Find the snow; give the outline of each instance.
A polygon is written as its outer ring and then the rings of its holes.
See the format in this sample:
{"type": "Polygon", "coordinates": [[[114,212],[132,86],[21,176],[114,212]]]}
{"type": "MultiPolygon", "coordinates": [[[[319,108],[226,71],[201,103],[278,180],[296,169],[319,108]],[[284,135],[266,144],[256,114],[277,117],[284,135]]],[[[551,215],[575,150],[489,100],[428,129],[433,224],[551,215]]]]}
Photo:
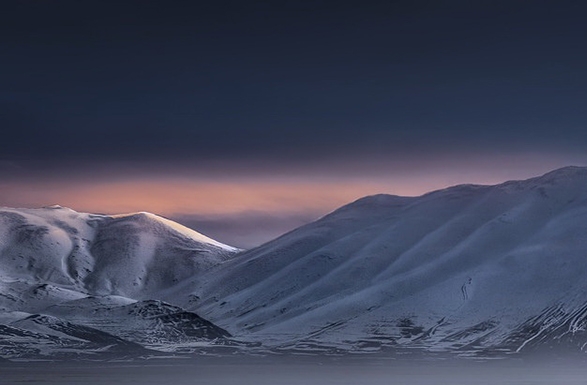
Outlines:
{"type": "Polygon", "coordinates": [[[46,283],[81,292],[104,295],[111,294],[142,298],[147,297],[188,277],[193,277],[231,257],[238,251],[173,222],[149,213],[112,216],[77,213],[70,209],[53,206],[51,208],[35,209],[0,209],[0,276],[16,278],[38,283],[46,283]]]}
{"type": "Polygon", "coordinates": [[[187,238],[192,239],[204,244],[212,245],[231,252],[238,252],[240,249],[230,246],[221,243],[201,234],[178,223],[157,215],[147,212],[138,212],[138,213],[114,215],[110,217],[115,218],[124,218],[133,217],[139,215],[144,215],[153,220],[159,222],[187,238]]]}
{"type": "Polygon", "coordinates": [[[63,333],[82,325],[167,352],[202,349],[202,336],[221,335],[223,327],[238,340],[233,349],[255,352],[272,352],[382,354],[393,351],[399,354],[419,350],[474,356],[481,354],[514,354],[554,345],[581,351],[587,344],[587,202],[587,168],[569,167],[523,181],[510,181],[494,186],[461,185],[415,197],[380,195],[362,198],[319,219],[254,249],[242,252],[161,217],[145,212],[111,216],[79,213],[63,207],[36,209],[0,209],[0,310],[0,324],[12,324],[47,336],[48,329],[33,329],[29,322],[18,322],[37,312],[70,323],[63,333]],[[153,309],[164,318],[145,318],[143,309],[153,309]]]}
{"type": "MultiPolygon", "coordinates": [[[[448,336],[482,323],[495,325],[485,343],[487,347],[499,344],[512,329],[552,305],[562,303],[568,314],[585,302],[587,266],[587,168],[566,168],[526,181],[511,181],[495,186],[461,185],[412,198],[380,195],[361,199],[326,216],[262,246],[247,252],[208,273],[205,281],[181,287],[182,292],[172,293],[177,298],[188,290],[195,301],[185,298],[183,304],[235,334],[263,341],[273,340],[276,346],[294,340],[305,340],[309,334],[318,343],[346,346],[372,339],[376,330],[398,343],[457,348],[462,341],[442,342],[448,336]],[[432,334],[402,338],[402,328],[397,326],[402,319],[408,319],[432,334]]],[[[475,337],[487,334],[484,330],[475,337]]]]}
{"type": "Polygon", "coordinates": [[[0,208],[0,355],[58,354],[66,355],[90,349],[82,353],[107,354],[113,349],[135,349],[138,345],[115,336],[129,337],[140,334],[132,325],[149,330],[164,330],[148,341],[157,340],[163,345],[171,342],[169,338],[186,333],[185,343],[208,341],[215,338],[214,327],[203,322],[197,329],[184,325],[186,319],[196,322],[198,316],[176,310],[168,315],[169,319],[179,318],[177,326],[155,326],[135,315],[128,315],[127,307],[142,299],[158,298],[158,293],[188,278],[194,280],[211,268],[233,257],[239,251],[151,213],[112,216],[81,213],[57,205],[40,209],[22,209],[0,208]],[[204,337],[193,337],[194,333],[204,337]]]}

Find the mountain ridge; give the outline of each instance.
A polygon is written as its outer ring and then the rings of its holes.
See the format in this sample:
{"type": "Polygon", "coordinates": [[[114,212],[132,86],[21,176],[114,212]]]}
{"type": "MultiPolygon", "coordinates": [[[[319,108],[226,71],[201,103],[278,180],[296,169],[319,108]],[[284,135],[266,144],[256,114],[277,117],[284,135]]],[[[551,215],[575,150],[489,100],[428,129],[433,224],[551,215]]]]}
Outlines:
{"type": "Polygon", "coordinates": [[[587,352],[587,257],[587,167],[565,167],[534,178],[491,185],[458,185],[414,197],[380,194],[364,197],[258,247],[240,252],[168,220],[145,212],[109,216],[79,213],[62,207],[39,209],[0,209],[0,326],[0,357],[20,347],[30,355],[38,338],[49,346],[48,352],[59,352],[59,343],[74,349],[102,349],[96,340],[77,341],[75,336],[49,332],[50,325],[58,325],[58,333],[86,333],[93,340],[102,332],[129,343],[164,352],[201,352],[208,348],[259,354],[295,352],[313,354],[403,354],[407,352],[443,353],[467,357],[505,356],[540,351],[587,352]],[[17,321],[38,314],[37,322],[45,322],[45,334],[20,328],[32,323],[17,321]],[[3,341],[12,346],[2,351],[3,341]],[[13,346],[17,334],[22,342],[13,346]]]}
{"type": "Polygon", "coordinates": [[[526,180],[506,182],[492,186],[460,185],[414,197],[378,195],[359,199],[313,222],[254,249],[246,251],[219,269],[213,269],[203,283],[191,287],[192,295],[202,299],[186,305],[230,330],[261,339],[273,338],[276,345],[293,341],[301,344],[310,334],[321,343],[343,346],[342,337],[347,339],[346,347],[356,347],[373,337],[367,325],[379,323],[382,318],[394,320],[386,326],[377,326],[398,344],[453,348],[444,338],[460,333],[456,326],[448,327],[447,322],[468,329],[478,324],[491,325],[492,340],[485,343],[484,349],[497,346],[514,327],[529,318],[539,316],[543,310],[561,303],[572,313],[574,306],[582,306],[580,293],[587,293],[587,287],[578,277],[587,272],[587,263],[581,256],[587,245],[582,223],[587,223],[587,168],[569,167],[526,180]],[[402,320],[409,320],[423,330],[435,330],[426,336],[402,337],[402,320]]]}
{"type": "Polygon", "coordinates": [[[227,332],[192,312],[157,300],[159,292],[187,278],[196,279],[212,267],[231,258],[239,251],[165,219],[146,212],[111,216],[81,213],[58,205],[40,209],[20,209],[0,208],[0,356],[11,358],[55,358],[98,357],[151,356],[160,354],[162,345],[166,349],[199,349],[230,337],[227,332]]]}

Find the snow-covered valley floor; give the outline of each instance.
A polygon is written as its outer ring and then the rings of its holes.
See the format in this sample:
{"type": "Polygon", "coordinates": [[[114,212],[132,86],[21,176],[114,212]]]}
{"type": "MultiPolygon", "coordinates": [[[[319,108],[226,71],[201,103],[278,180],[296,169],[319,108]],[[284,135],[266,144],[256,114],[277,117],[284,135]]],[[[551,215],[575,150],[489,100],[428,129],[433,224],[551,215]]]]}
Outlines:
{"type": "Polygon", "coordinates": [[[539,384],[584,384],[587,373],[584,363],[561,361],[554,362],[494,361],[476,362],[450,361],[446,362],[377,360],[373,361],[355,360],[324,360],[320,358],[289,360],[256,359],[238,360],[225,357],[180,361],[174,360],[137,363],[133,362],[103,363],[53,363],[41,362],[13,363],[1,365],[2,383],[11,384],[75,385],[112,384],[125,385],[129,384],[154,385],[164,384],[185,385],[298,385],[328,384],[347,385],[363,384],[384,385],[470,385],[501,384],[506,385],[539,384]]]}

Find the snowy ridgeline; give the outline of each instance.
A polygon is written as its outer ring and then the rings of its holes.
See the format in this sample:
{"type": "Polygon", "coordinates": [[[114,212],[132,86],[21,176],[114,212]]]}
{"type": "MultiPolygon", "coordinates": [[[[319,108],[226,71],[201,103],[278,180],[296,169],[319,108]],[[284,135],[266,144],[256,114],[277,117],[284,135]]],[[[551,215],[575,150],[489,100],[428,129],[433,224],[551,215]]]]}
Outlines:
{"type": "Polygon", "coordinates": [[[195,314],[178,307],[157,300],[164,291],[188,279],[195,280],[239,251],[166,219],[147,213],[113,216],[82,214],[69,209],[55,206],[41,209],[0,209],[0,357],[28,357],[47,356],[68,358],[72,356],[107,357],[114,355],[149,355],[161,352],[190,350],[197,351],[213,341],[226,339],[229,333],[195,314]]]}
{"type": "Polygon", "coordinates": [[[170,221],[148,213],[117,216],[82,214],[64,208],[0,209],[0,335],[0,356],[7,358],[80,355],[148,355],[168,353],[285,353],[407,355],[503,356],[546,352],[583,354],[587,347],[587,168],[569,167],[527,181],[514,181],[495,186],[462,185],[411,198],[386,195],[366,197],[341,208],[315,222],[299,228],[255,249],[242,251],[226,246],[170,221]]]}

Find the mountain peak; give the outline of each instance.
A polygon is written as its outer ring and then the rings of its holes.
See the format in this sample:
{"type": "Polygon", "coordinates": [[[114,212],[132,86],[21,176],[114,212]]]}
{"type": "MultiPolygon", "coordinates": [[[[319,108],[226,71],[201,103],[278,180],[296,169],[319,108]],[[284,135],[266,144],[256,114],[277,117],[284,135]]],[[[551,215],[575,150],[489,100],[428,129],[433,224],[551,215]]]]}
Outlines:
{"type": "Polygon", "coordinates": [[[58,204],[51,204],[53,205],[43,206],[42,209],[51,210],[61,210],[74,211],[74,210],[68,207],[62,206],[58,204]]]}
{"type": "Polygon", "coordinates": [[[207,244],[212,245],[227,251],[233,252],[240,251],[237,248],[223,244],[181,224],[156,214],[144,211],[127,214],[113,215],[112,218],[144,218],[160,224],[188,238],[207,244]]]}
{"type": "Polygon", "coordinates": [[[537,178],[537,179],[550,180],[554,180],[563,178],[568,179],[566,178],[583,177],[587,177],[587,167],[575,166],[567,166],[549,172],[537,178]]]}

